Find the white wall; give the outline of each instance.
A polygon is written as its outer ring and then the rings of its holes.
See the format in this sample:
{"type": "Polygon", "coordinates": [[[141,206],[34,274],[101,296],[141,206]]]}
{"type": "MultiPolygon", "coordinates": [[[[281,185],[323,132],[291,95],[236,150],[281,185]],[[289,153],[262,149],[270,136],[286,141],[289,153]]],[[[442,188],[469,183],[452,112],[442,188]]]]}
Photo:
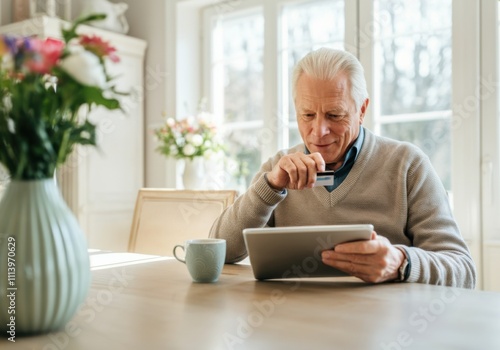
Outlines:
{"type": "Polygon", "coordinates": [[[163,121],[163,113],[172,114],[175,110],[175,63],[172,55],[166,54],[171,46],[175,22],[167,20],[173,9],[173,1],[165,0],[144,1],[126,0],[129,6],[126,14],[130,27],[129,35],[143,39],[148,42],[144,71],[145,77],[144,97],[145,101],[145,166],[145,187],[174,187],[172,180],[168,181],[166,172],[165,159],[155,151],[156,146],[152,131],[163,121]]]}
{"type": "Polygon", "coordinates": [[[11,12],[12,12],[11,7],[11,2],[9,1],[2,1],[0,4],[0,25],[8,24],[11,23],[11,17],[12,19],[11,12]]]}
{"type": "MultiPolygon", "coordinates": [[[[145,183],[145,187],[172,187],[176,185],[173,179],[175,172],[171,171],[169,180],[164,157],[155,152],[156,145],[154,139],[152,130],[162,122],[164,113],[171,114],[175,113],[176,104],[175,93],[175,56],[167,53],[172,51],[173,34],[175,33],[175,1],[169,0],[151,0],[147,1],[135,0],[113,1],[111,2],[125,2],[130,6],[125,14],[130,27],[128,35],[146,40],[148,44],[144,69],[145,79],[144,93],[145,105],[145,183]]],[[[73,0],[73,14],[77,16],[85,0],[73,0]]]]}

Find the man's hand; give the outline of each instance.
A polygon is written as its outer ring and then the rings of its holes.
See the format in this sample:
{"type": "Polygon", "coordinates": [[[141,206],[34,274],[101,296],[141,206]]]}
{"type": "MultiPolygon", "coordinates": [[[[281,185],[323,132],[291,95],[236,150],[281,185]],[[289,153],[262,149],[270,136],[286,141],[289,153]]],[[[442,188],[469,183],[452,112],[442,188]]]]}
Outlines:
{"type": "Polygon", "coordinates": [[[325,170],[325,162],[320,153],[305,154],[300,152],[287,155],[281,158],[271,171],[267,175],[267,179],[270,185],[277,190],[290,189],[295,189],[300,190],[306,188],[312,188],[316,181],[316,174],[325,170]]]}
{"type": "Polygon", "coordinates": [[[398,270],[404,259],[404,255],[402,251],[391,244],[387,238],[378,235],[373,230],[371,240],[345,243],[337,245],[333,250],[326,250],[322,252],[322,262],[327,265],[331,266],[363,280],[366,282],[377,283],[398,279],[398,270]]]}

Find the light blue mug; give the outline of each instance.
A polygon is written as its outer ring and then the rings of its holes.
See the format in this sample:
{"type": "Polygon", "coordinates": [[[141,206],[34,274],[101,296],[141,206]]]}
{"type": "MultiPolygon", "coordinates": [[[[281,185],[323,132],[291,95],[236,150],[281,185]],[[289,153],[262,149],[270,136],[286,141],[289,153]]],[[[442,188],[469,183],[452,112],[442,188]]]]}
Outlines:
{"type": "Polygon", "coordinates": [[[209,238],[205,239],[199,239],[187,240],[184,245],[176,245],[173,249],[173,254],[176,259],[186,264],[193,281],[198,282],[216,282],[220,275],[225,262],[226,250],[226,240],[222,239],[216,239],[209,238]],[[178,257],[176,253],[177,248],[183,249],[185,253],[185,258],[178,257]]]}

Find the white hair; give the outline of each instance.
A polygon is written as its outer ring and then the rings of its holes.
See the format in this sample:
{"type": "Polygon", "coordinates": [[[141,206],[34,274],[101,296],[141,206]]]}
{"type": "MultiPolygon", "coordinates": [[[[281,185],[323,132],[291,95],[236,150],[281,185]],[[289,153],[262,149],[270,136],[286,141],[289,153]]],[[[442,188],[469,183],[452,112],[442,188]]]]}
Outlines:
{"type": "Polygon", "coordinates": [[[338,74],[343,73],[347,74],[351,89],[351,96],[355,102],[356,110],[359,110],[363,103],[368,98],[368,94],[364,74],[364,69],[356,57],[347,51],[327,48],[320,48],[320,49],[310,52],[299,61],[294,68],[292,78],[292,95],[295,101],[296,95],[296,88],[299,77],[304,73],[310,77],[317,79],[330,81],[334,79],[338,74]]]}

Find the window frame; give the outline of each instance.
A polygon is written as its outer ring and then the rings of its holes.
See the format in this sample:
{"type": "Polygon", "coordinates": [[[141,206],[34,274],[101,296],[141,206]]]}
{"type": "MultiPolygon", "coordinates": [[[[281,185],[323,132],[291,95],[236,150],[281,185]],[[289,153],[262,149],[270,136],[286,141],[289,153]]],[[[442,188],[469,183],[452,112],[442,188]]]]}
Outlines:
{"type": "Polygon", "coordinates": [[[479,83],[480,91],[479,107],[481,112],[481,145],[480,165],[481,205],[480,217],[482,225],[478,235],[482,244],[480,248],[482,258],[481,262],[484,267],[483,286],[485,290],[492,290],[496,286],[500,285],[500,280],[496,276],[496,282],[492,280],[497,274],[490,255],[500,249],[500,196],[500,91],[498,83],[500,79],[500,0],[482,0],[480,5],[480,29],[481,33],[480,42],[480,79],[479,83]],[[490,118],[486,116],[496,116],[496,118],[490,118]],[[490,50],[496,46],[497,50],[490,50]]]}

